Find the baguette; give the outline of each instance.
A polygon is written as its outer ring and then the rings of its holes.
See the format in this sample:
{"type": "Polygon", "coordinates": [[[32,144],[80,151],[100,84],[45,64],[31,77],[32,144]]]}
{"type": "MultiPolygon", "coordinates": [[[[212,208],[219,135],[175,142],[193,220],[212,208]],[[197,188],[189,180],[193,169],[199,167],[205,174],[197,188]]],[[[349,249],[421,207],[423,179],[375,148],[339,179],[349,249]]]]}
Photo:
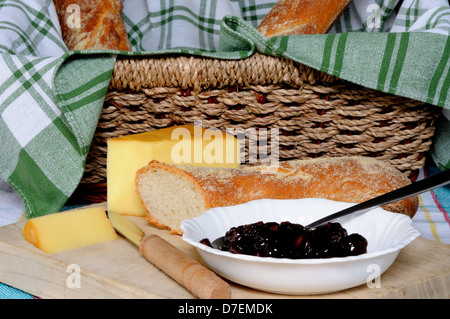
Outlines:
{"type": "Polygon", "coordinates": [[[131,48],[124,23],[120,15],[122,11],[123,7],[121,0],[53,0],[61,28],[62,36],[65,43],[69,50],[104,49],[131,51],[131,48]]]}
{"type": "MultiPolygon", "coordinates": [[[[411,183],[407,177],[391,165],[376,159],[361,157],[334,157],[308,160],[296,160],[280,162],[279,168],[272,172],[270,167],[263,165],[245,167],[240,169],[226,168],[209,168],[184,165],[177,166],[154,161],[137,171],[135,183],[138,194],[146,210],[146,219],[157,227],[169,229],[173,234],[183,234],[180,225],[183,220],[198,216],[210,208],[228,206],[244,203],[253,200],[266,198],[277,199],[322,198],[338,201],[358,203],[369,199],[411,183]]],[[[418,200],[417,196],[384,206],[383,209],[413,217],[418,209],[418,200]]]]}
{"type": "Polygon", "coordinates": [[[279,0],[259,24],[258,29],[264,36],[268,37],[283,36],[299,34],[323,34],[328,32],[343,12],[350,4],[352,0],[329,0],[325,1],[321,0],[279,0]]]}

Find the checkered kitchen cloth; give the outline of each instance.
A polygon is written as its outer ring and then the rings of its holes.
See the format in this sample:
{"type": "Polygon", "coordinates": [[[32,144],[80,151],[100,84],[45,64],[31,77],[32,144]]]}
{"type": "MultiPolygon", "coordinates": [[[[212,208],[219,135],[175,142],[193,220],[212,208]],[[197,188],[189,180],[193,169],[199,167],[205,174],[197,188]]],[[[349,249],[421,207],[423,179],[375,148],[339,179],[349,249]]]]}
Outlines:
{"type": "MultiPolygon", "coordinates": [[[[125,54],[145,55],[175,52],[231,59],[245,58],[256,51],[290,58],[312,67],[364,86],[426,102],[450,109],[449,89],[450,85],[450,10],[448,0],[407,1],[355,0],[328,35],[305,35],[265,39],[255,28],[276,1],[264,0],[175,0],[165,1],[125,0],[123,17],[135,52],[125,54]]],[[[78,185],[83,173],[85,161],[107,90],[117,51],[103,51],[68,52],[62,40],[54,7],[50,0],[0,0],[0,178],[7,182],[21,197],[27,218],[59,211],[78,185]]]]}

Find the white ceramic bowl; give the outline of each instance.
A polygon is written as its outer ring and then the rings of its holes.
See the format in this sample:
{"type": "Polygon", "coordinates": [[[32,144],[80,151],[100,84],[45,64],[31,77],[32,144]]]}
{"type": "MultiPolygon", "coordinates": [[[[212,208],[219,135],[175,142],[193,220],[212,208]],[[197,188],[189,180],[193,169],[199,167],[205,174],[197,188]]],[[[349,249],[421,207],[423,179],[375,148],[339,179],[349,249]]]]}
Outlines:
{"type": "Polygon", "coordinates": [[[355,204],[312,198],[310,199],[284,200],[272,200],[268,199],[258,200],[235,206],[210,209],[200,216],[182,222],[183,240],[196,247],[201,256],[211,269],[221,276],[242,285],[264,291],[285,294],[320,294],[334,292],[365,284],[386,271],[395,260],[400,250],[420,235],[419,231],[413,227],[411,219],[407,216],[390,212],[377,208],[363,214],[349,215],[338,220],[349,233],[359,233],[368,240],[367,253],[357,256],[329,258],[325,259],[293,259],[252,256],[221,251],[207,246],[198,242],[205,237],[211,241],[223,235],[232,227],[261,221],[266,222],[278,222],[286,221],[306,225],[320,218],[355,204]]]}

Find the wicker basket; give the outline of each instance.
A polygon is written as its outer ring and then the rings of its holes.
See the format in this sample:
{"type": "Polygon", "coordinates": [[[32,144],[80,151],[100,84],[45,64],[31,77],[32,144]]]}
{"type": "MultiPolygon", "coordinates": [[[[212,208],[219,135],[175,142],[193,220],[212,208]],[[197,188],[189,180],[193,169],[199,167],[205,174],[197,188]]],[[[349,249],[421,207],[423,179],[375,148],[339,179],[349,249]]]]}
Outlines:
{"type": "MultiPolygon", "coordinates": [[[[438,113],[435,107],[416,101],[364,88],[350,83],[290,60],[257,54],[243,60],[221,60],[201,57],[185,56],[119,57],[116,63],[108,92],[87,160],[84,176],[76,194],[91,194],[85,200],[93,201],[106,199],[106,142],[109,138],[188,123],[200,122],[203,126],[211,128],[244,130],[258,134],[262,129],[277,128],[279,133],[279,160],[315,158],[325,156],[361,155],[375,157],[389,162],[414,180],[425,162],[425,154],[430,148],[438,113]]],[[[250,158],[250,146],[246,145],[246,158],[250,158]]]]}

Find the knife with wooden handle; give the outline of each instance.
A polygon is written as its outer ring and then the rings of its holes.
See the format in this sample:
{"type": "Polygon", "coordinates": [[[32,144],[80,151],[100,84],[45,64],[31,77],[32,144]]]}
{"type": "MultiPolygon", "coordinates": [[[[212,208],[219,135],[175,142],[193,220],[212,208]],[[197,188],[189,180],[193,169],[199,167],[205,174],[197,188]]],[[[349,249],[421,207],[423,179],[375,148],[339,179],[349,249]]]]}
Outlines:
{"type": "Polygon", "coordinates": [[[111,212],[107,212],[112,225],[116,230],[119,233],[138,246],[142,255],[149,261],[176,281],[191,292],[195,296],[201,299],[228,299],[231,295],[231,289],[228,283],[219,277],[213,272],[202,265],[156,234],[145,234],[140,228],[127,218],[117,213],[111,212]]]}
{"type": "Polygon", "coordinates": [[[328,32],[340,16],[350,4],[353,0],[279,0],[259,24],[258,29],[264,36],[268,37],[283,36],[299,34],[324,34],[328,32]]]}

